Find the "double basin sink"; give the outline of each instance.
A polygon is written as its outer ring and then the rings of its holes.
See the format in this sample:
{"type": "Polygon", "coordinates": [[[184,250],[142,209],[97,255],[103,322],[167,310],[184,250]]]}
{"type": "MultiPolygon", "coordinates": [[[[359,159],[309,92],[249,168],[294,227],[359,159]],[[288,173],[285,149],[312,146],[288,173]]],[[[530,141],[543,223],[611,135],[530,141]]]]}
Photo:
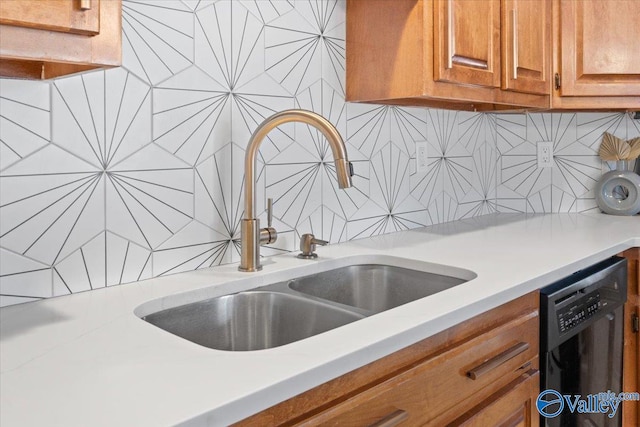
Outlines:
{"type": "Polygon", "coordinates": [[[220,296],[190,303],[140,316],[147,322],[175,335],[200,345],[216,350],[237,351],[261,350],[280,346],[304,339],[434,294],[468,281],[476,275],[465,270],[451,269],[460,274],[448,275],[384,264],[359,264],[341,267],[229,295],[220,296]]]}

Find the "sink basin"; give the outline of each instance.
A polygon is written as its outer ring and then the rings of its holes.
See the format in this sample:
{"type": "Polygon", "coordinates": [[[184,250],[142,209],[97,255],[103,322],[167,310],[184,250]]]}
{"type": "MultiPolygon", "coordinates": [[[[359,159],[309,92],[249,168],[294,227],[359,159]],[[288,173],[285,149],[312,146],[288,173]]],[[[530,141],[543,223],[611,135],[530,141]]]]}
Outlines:
{"type": "Polygon", "coordinates": [[[364,265],[353,265],[311,275],[289,281],[288,284],[291,289],[305,294],[376,313],[384,311],[456,286],[467,281],[460,278],[420,271],[388,265],[368,264],[364,265]]]}
{"type": "Polygon", "coordinates": [[[393,257],[361,257],[355,262],[345,259],[346,266],[270,284],[238,293],[228,295],[207,297],[207,289],[184,294],[179,294],[148,302],[136,308],[135,313],[142,319],[174,335],[211,349],[231,351],[263,350],[289,344],[316,335],[361,319],[437,293],[473,279],[475,274],[467,270],[434,264],[414,262],[410,263],[393,257]]]}
{"type": "Polygon", "coordinates": [[[239,351],[258,350],[277,347],[333,329],[365,317],[360,314],[295,295],[264,291],[249,291],[240,293],[218,297],[156,312],[142,318],[148,322],[175,335],[209,348],[220,350],[239,351]]]}

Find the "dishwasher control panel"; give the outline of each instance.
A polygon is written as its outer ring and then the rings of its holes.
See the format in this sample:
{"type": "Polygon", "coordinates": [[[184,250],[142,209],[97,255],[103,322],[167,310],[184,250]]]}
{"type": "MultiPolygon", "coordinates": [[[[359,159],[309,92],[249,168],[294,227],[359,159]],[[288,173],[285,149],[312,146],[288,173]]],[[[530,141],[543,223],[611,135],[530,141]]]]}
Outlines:
{"type": "Polygon", "coordinates": [[[620,257],[611,257],[568,276],[541,289],[540,294],[540,344],[541,352],[545,352],[556,347],[577,334],[624,304],[627,296],[627,260],[620,257]]]}
{"type": "Polygon", "coordinates": [[[596,291],[580,298],[572,304],[557,311],[557,316],[559,332],[562,334],[577,326],[597,313],[601,306],[600,293],[596,291]]]}

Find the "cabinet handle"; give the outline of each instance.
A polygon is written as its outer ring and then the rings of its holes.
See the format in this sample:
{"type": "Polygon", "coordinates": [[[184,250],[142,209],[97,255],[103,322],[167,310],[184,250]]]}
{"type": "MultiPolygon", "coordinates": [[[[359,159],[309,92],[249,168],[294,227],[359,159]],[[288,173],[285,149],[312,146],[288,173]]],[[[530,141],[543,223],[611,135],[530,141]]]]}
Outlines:
{"type": "Polygon", "coordinates": [[[529,343],[524,342],[520,342],[501,353],[472,369],[467,372],[467,376],[473,380],[477,379],[481,376],[496,368],[504,363],[529,349],[529,343]]]}
{"type": "Polygon", "coordinates": [[[447,69],[451,69],[453,65],[453,45],[455,42],[455,37],[453,29],[453,0],[448,0],[447,8],[448,8],[448,35],[447,58],[447,69]]]}
{"type": "Polygon", "coordinates": [[[370,425],[369,427],[393,427],[398,425],[404,421],[408,418],[408,413],[403,410],[397,410],[380,420],[370,425]]]}
{"type": "Polygon", "coordinates": [[[81,0],[79,1],[80,5],[80,10],[84,11],[92,9],[91,8],[91,0],[81,0]]]}
{"type": "Polygon", "coordinates": [[[518,39],[517,22],[518,24],[517,17],[517,12],[514,8],[512,11],[512,53],[513,59],[512,57],[513,71],[513,79],[515,80],[517,79],[518,59],[518,39]]]}

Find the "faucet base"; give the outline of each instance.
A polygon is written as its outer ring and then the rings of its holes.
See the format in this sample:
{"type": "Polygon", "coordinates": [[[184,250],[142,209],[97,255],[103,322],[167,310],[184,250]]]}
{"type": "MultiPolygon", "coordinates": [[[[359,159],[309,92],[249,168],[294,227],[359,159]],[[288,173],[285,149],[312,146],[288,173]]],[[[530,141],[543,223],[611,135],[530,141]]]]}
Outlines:
{"type": "Polygon", "coordinates": [[[239,271],[248,272],[254,272],[262,269],[259,252],[260,242],[260,221],[257,219],[242,219],[241,224],[242,243],[241,250],[241,262],[238,268],[239,271]]]}

